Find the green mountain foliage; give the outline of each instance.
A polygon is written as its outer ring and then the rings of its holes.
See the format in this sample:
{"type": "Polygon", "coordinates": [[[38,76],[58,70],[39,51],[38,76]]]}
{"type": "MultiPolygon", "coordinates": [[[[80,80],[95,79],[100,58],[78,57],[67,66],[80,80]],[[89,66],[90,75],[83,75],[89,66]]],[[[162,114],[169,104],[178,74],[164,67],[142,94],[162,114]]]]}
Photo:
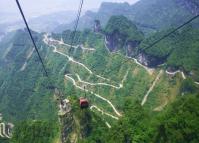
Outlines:
{"type": "MultiPolygon", "coordinates": [[[[0,75],[0,111],[3,115],[6,121],[14,122],[19,120],[30,119],[44,119],[56,117],[55,114],[56,109],[53,102],[52,98],[50,96],[52,91],[48,90],[48,79],[44,76],[42,68],[38,61],[38,57],[34,51],[32,55],[28,60],[27,57],[32,52],[33,46],[27,33],[27,32],[20,30],[16,34],[8,44],[2,45],[1,49],[5,48],[4,56],[1,57],[0,75]],[[27,59],[27,63],[26,68],[22,70],[23,65],[24,65],[27,59]],[[48,110],[50,112],[45,112],[48,110]]],[[[44,45],[40,44],[42,39],[40,35],[35,33],[34,35],[35,39],[37,36],[37,43],[42,56],[46,55],[47,50],[44,45]],[[41,49],[43,45],[43,50],[41,49]]]]}
{"type": "Polygon", "coordinates": [[[150,1],[146,0],[142,0],[132,6],[134,13],[134,14],[131,19],[140,24],[140,26],[149,27],[157,29],[161,29],[170,28],[171,26],[175,26],[178,25],[188,19],[194,15],[197,15],[194,13],[190,13],[192,12],[191,10],[186,7],[188,7],[194,3],[190,1],[187,1],[187,2],[176,0],[166,0],[168,1],[162,0],[152,0],[150,1]]]}
{"type": "Polygon", "coordinates": [[[15,126],[15,130],[12,138],[10,142],[13,143],[49,143],[54,143],[55,141],[55,139],[57,139],[59,134],[58,133],[59,129],[58,127],[58,123],[54,122],[42,121],[24,121],[19,123],[15,126]]]}
{"type": "Polygon", "coordinates": [[[109,20],[105,28],[105,32],[106,34],[110,34],[110,35],[115,33],[118,32],[121,36],[121,40],[122,38],[127,40],[128,41],[141,41],[144,37],[142,33],[142,32],[137,29],[136,25],[134,25],[132,21],[128,20],[126,17],[122,16],[112,16],[109,20]]]}
{"type": "Polygon", "coordinates": [[[130,101],[126,101],[125,106],[124,115],[114,126],[114,127],[107,131],[103,131],[107,133],[102,135],[100,139],[96,140],[88,141],[86,142],[97,142],[101,143],[105,141],[107,143],[138,142],[138,143],[142,142],[155,143],[161,142],[162,143],[173,143],[192,142],[194,143],[199,141],[199,133],[198,135],[199,130],[198,126],[199,122],[198,111],[199,96],[191,95],[186,95],[188,96],[181,97],[176,101],[170,105],[167,109],[161,113],[159,113],[155,116],[151,117],[148,110],[140,106],[139,102],[133,103],[130,101]]]}
{"type": "Polygon", "coordinates": [[[101,135],[103,135],[103,131],[106,130],[107,130],[107,128],[103,120],[103,118],[99,117],[99,115],[93,112],[92,112],[88,109],[81,109],[76,101],[78,100],[77,97],[70,97],[70,99],[72,106],[72,110],[73,116],[76,121],[78,124],[76,123],[75,127],[79,136],[82,137],[84,137],[78,142],[90,141],[97,140],[101,138],[101,135]]]}
{"type": "Polygon", "coordinates": [[[194,83],[192,79],[189,78],[183,81],[180,89],[182,94],[191,94],[199,92],[196,85],[194,83]]]}
{"type": "Polygon", "coordinates": [[[9,140],[8,139],[0,138],[0,142],[3,143],[9,143],[9,140]]]}

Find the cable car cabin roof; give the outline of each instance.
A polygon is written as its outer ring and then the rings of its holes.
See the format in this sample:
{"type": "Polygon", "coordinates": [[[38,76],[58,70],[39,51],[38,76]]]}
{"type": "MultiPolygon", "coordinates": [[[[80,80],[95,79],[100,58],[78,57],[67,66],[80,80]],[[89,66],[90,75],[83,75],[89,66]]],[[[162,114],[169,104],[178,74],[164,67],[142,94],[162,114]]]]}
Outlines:
{"type": "Polygon", "coordinates": [[[80,104],[84,103],[88,103],[88,100],[86,99],[80,99],[79,103],[80,101],[80,104]]]}
{"type": "Polygon", "coordinates": [[[79,103],[81,108],[86,108],[90,105],[89,104],[88,100],[84,98],[80,98],[79,103]]]}

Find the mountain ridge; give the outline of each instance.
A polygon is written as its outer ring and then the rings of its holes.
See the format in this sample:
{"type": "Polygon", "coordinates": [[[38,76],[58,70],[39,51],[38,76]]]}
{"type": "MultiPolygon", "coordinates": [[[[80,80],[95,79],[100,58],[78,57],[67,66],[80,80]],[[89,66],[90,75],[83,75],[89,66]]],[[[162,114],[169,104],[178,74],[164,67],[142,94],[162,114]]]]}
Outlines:
{"type": "MultiPolygon", "coordinates": [[[[162,0],[153,0],[149,1],[145,0],[141,0],[136,3],[132,5],[131,5],[127,3],[112,3],[106,2],[101,4],[100,9],[99,7],[98,12],[93,12],[89,11],[84,14],[80,19],[79,25],[79,29],[92,28],[92,26],[94,22],[95,19],[100,20],[102,26],[105,26],[108,21],[109,18],[113,15],[123,15],[125,16],[134,22],[139,28],[143,30],[147,33],[169,27],[179,25],[179,23],[182,23],[185,18],[189,18],[193,16],[194,15],[198,14],[198,10],[197,6],[195,6],[193,1],[189,1],[183,0],[185,1],[171,0],[166,1],[162,0]],[[193,14],[189,7],[194,7],[194,11],[193,14]]],[[[53,31],[58,32],[60,32],[66,29],[71,29],[74,23],[70,24],[66,25],[62,25],[53,31]]]]}

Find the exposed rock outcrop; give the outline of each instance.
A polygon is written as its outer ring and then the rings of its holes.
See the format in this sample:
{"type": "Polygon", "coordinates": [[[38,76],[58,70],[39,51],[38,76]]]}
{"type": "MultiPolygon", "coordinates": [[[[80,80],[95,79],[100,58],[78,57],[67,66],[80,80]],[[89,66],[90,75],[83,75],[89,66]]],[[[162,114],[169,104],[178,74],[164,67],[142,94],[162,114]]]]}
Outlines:
{"type": "Polygon", "coordinates": [[[142,64],[149,67],[156,67],[156,66],[164,63],[166,59],[167,58],[159,58],[148,54],[142,51],[139,51],[138,47],[141,42],[142,41],[133,40],[135,41],[129,41],[125,43],[125,41],[122,41],[122,40],[118,34],[119,33],[115,33],[111,35],[106,35],[105,38],[105,44],[109,51],[111,52],[115,52],[121,49],[125,50],[126,56],[130,57],[135,58],[142,64]]]}
{"type": "Polygon", "coordinates": [[[140,52],[136,58],[139,60],[137,61],[144,65],[148,67],[155,67],[164,63],[166,59],[164,58],[160,58],[153,56],[150,55],[145,53],[146,52],[140,52]]]}
{"type": "Polygon", "coordinates": [[[138,47],[140,43],[140,41],[138,41],[134,40],[136,41],[131,41],[127,42],[126,49],[126,54],[128,57],[132,57],[135,56],[138,51],[138,47]]]}
{"type": "Polygon", "coordinates": [[[94,32],[101,32],[102,28],[101,30],[101,24],[99,20],[95,20],[94,23],[94,32]]]}
{"type": "Polygon", "coordinates": [[[115,34],[110,34],[105,36],[105,42],[106,46],[109,50],[111,52],[117,52],[115,51],[119,50],[119,42],[120,38],[119,40],[119,34],[117,33],[113,33],[115,34]]]}
{"type": "Polygon", "coordinates": [[[70,136],[68,136],[72,133],[74,125],[73,114],[72,114],[70,101],[68,99],[64,99],[63,101],[63,96],[61,92],[57,89],[55,89],[55,93],[54,96],[57,101],[57,103],[59,107],[59,111],[58,113],[59,119],[61,130],[61,134],[60,138],[61,142],[62,143],[70,142],[70,136]]]}

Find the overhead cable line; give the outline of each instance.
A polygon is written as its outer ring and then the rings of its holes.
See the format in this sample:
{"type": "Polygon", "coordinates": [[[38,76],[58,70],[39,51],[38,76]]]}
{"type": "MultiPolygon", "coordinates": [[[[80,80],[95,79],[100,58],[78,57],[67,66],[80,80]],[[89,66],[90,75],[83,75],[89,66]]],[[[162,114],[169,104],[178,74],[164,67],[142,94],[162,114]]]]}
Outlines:
{"type": "Polygon", "coordinates": [[[80,3],[79,8],[77,14],[76,22],[74,28],[74,32],[72,34],[72,39],[70,44],[69,55],[72,48],[73,48],[73,44],[75,39],[76,34],[79,22],[79,21],[81,14],[84,1],[85,0],[80,0],[80,3]]]}
{"type": "Polygon", "coordinates": [[[27,22],[24,14],[22,9],[18,0],[16,0],[16,2],[20,12],[25,24],[31,39],[33,44],[38,56],[43,68],[45,72],[45,74],[48,78],[48,74],[42,59],[38,49],[35,42],[30,29],[27,22]]]}
{"type": "Polygon", "coordinates": [[[173,30],[162,37],[151,44],[142,50],[145,50],[152,47],[161,41],[166,38],[180,29],[186,25],[190,23],[194,20],[198,18],[199,16],[199,15],[197,15],[195,16],[184,23],[173,30]]]}

